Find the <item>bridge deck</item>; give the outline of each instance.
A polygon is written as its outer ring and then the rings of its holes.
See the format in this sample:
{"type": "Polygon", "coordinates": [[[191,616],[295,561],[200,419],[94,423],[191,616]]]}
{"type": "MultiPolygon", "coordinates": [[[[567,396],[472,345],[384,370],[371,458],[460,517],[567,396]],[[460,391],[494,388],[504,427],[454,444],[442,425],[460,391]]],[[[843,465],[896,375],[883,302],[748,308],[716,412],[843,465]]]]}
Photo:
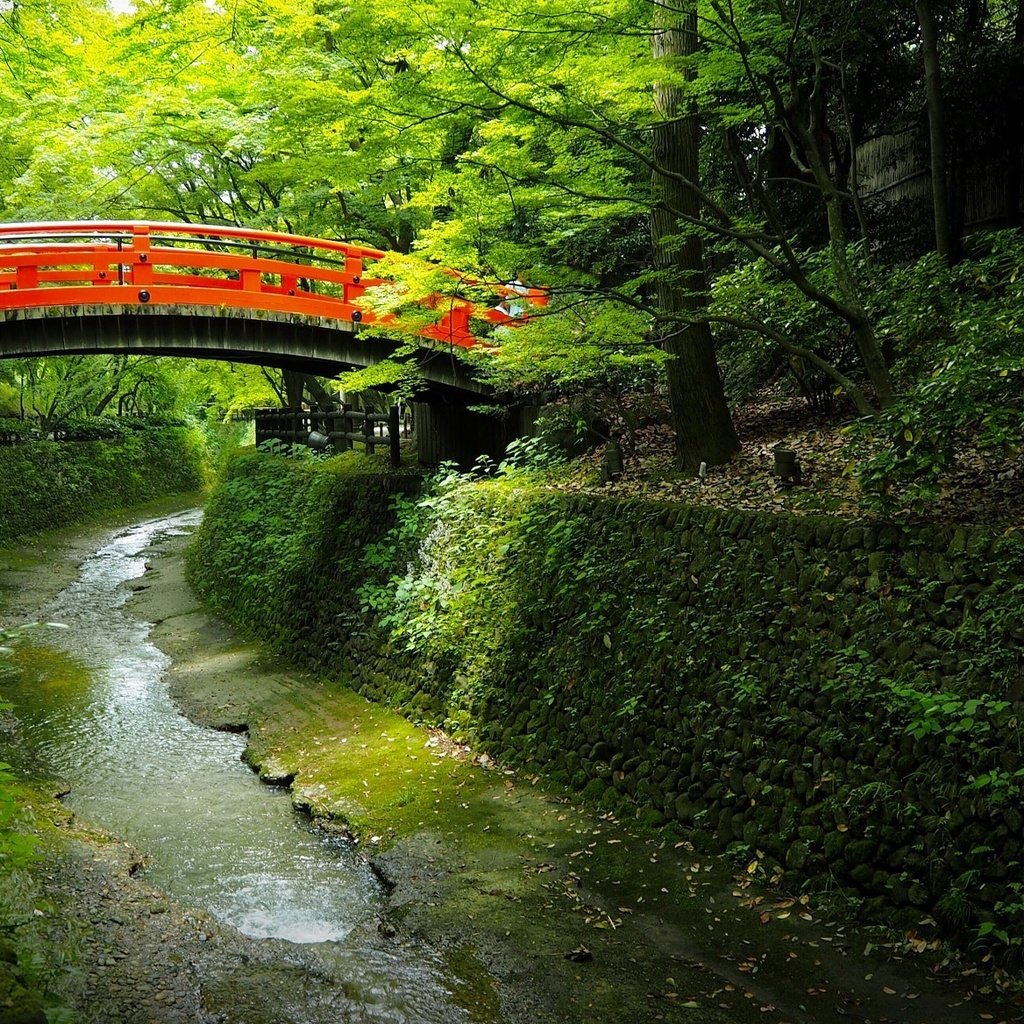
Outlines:
{"type": "MultiPolygon", "coordinates": [[[[384,251],[340,241],[234,227],[152,222],[100,221],[0,225],[0,311],[42,310],[44,315],[68,316],[72,310],[144,307],[175,311],[183,307],[312,318],[352,333],[368,325],[392,326],[392,318],[377,315],[362,301],[368,288],[389,283],[366,272],[387,255],[384,251]]],[[[478,342],[469,329],[472,315],[498,324],[517,319],[499,306],[479,307],[463,297],[434,295],[423,301],[435,313],[435,320],[417,331],[422,339],[468,349],[478,342]]],[[[526,295],[539,303],[545,300],[541,291],[500,285],[493,289],[496,294],[526,295]]],[[[479,286],[482,282],[463,278],[464,283],[479,286]]]]}
{"type": "MultiPolygon", "coordinates": [[[[0,310],[0,358],[122,353],[221,360],[271,366],[331,377],[345,371],[373,366],[393,355],[402,342],[374,335],[371,331],[352,331],[350,325],[336,319],[238,308],[180,305],[128,305],[95,303],[79,306],[0,310]]],[[[445,345],[423,340],[413,354],[431,390],[480,396],[492,394],[445,345]]]]}

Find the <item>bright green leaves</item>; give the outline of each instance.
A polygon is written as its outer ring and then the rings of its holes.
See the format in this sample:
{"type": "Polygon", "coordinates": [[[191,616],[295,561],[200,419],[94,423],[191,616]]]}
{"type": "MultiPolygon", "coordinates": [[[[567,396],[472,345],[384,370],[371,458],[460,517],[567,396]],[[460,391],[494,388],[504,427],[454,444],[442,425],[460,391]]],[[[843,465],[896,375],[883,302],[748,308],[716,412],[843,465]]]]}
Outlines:
{"type": "Polygon", "coordinates": [[[581,307],[572,306],[548,313],[543,312],[524,325],[498,329],[494,339],[500,346],[496,352],[473,353],[473,357],[483,374],[501,389],[530,391],[549,387],[571,391],[597,384],[615,391],[636,387],[649,387],[660,378],[667,355],[649,341],[650,317],[642,311],[615,303],[599,303],[581,307]]]}
{"type": "Polygon", "coordinates": [[[364,369],[341,374],[338,379],[330,384],[346,395],[377,391],[385,391],[395,399],[409,400],[416,396],[425,386],[422,374],[414,363],[402,361],[398,359],[389,359],[364,369]]]}

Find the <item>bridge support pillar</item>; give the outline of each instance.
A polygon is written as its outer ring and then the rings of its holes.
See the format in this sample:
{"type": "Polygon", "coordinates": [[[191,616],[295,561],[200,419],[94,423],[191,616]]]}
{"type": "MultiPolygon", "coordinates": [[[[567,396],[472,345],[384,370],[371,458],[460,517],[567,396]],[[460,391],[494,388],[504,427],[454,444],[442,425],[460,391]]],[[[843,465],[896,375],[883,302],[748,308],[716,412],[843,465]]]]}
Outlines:
{"type": "Polygon", "coordinates": [[[532,434],[539,408],[535,405],[515,405],[503,408],[494,414],[477,411],[457,402],[434,401],[429,403],[423,402],[414,404],[415,432],[420,465],[436,466],[445,461],[455,462],[461,469],[469,469],[482,454],[500,462],[510,441],[532,434]]]}

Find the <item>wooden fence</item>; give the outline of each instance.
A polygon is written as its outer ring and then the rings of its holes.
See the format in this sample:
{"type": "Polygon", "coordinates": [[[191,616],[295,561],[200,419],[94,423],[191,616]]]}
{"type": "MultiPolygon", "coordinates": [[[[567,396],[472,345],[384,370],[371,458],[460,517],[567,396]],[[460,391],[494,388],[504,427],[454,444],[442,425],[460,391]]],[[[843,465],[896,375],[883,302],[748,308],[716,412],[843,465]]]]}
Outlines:
{"type": "MultiPolygon", "coordinates": [[[[1018,148],[996,149],[969,146],[953,160],[950,170],[954,213],[962,234],[994,228],[1016,226],[1018,213],[1024,202],[1022,161],[1024,157],[1018,148]],[[1015,163],[1018,173],[1010,172],[1015,163]]],[[[930,219],[931,189],[928,142],[922,127],[872,137],[857,148],[861,196],[864,200],[884,208],[902,202],[925,209],[930,219]]]]}
{"type": "Polygon", "coordinates": [[[399,408],[396,404],[386,413],[365,412],[346,406],[324,411],[288,408],[256,409],[255,414],[256,445],[275,439],[288,443],[308,445],[311,433],[316,432],[325,436],[336,451],[348,450],[357,444],[363,445],[369,454],[373,454],[377,447],[388,447],[392,466],[400,465],[400,440],[402,433],[402,422],[399,408]]]}

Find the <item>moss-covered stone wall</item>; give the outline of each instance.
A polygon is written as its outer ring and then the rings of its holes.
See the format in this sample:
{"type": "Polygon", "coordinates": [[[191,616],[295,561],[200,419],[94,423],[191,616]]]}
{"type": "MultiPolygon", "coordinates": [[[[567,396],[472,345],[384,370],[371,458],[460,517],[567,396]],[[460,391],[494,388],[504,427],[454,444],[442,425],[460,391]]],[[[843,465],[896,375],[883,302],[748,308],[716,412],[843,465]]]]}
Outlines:
{"type": "Polygon", "coordinates": [[[123,438],[98,441],[51,442],[47,441],[0,446],[0,545],[34,532],[79,523],[103,513],[119,510],[166,495],[197,490],[205,486],[208,456],[201,433],[188,427],[154,427],[125,431],[123,438]]]}
{"type": "Polygon", "coordinates": [[[415,480],[381,473],[367,463],[318,467],[250,454],[236,461],[212,502],[192,556],[192,579],[217,606],[301,660],[344,678],[366,695],[467,735],[492,756],[535,766],[605,807],[657,826],[669,823],[747,859],[790,888],[816,886],[846,892],[911,926],[930,913],[951,931],[1007,946],[1023,932],[1024,766],[1019,721],[1024,705],[1024,541],[978,529],[901,528],[568,495],[514,480],[463,486],[456,497],[435,503],[413,559],[392,527],[395,493],[411,493],[415,480]]]}

